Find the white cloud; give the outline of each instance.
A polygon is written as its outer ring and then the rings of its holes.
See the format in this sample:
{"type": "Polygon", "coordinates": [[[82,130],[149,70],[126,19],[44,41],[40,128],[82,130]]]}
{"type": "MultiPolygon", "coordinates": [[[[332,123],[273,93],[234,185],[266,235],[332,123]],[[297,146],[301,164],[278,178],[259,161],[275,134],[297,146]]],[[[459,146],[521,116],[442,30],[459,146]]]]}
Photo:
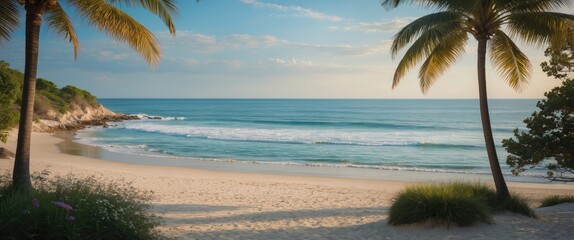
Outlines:
{"type": "Polygon", "coordinates": [[[357,56],[361,56],[375,54],[384,53],[388,53],[390,49],[391,44],[391,40],[387,40],[371,45],[358,45],[360,46],[352,45],[327,45],[313,44],[294,42],[285,42],[286,46],[296,49],[300,49],[310,51],[322,52],[335,55],[343,55],[350,56],[348,55],[357,56]]]}
{"type": "Polygon", "coordinates": [[[397,18],[390,20],[386,21],[374,22],[361,22],[357,24],[353,25],[349,25],[341,27],[339,26],[334,26],[328,28],[331,30],[337,30],[342,29],[346,31],[358,31],[367,33],[382,32],[397,32],[405,26],[411,22],[416,18],[408,17],[403,18],[397,18]]]}
{"type": "Polygon", "coordinates": [[[308,60],[298,60],[294,58],[289,59],[277,58],[269,58],[268,60],[273,63],[282,65],[293,66],[301,66],[308,67],[315,66],[312,61],[308,60]]]}
{"type": "Polygon", "coordinates": [[[244,49],[253,49],[273,47],[280,47],[298,50],[311,51],[325,53],[333,55],[351,55],[358,56],[385,53],[389,51],[391,43],[389,40],[380,42],[372,45],[328,45],[312,44],[300,42],[294,42],[278,38],[274,36],[258,36],[246,34],[236,34],[219,37],[206,35],[187,31],[179,32],[177,38],[168,37],[168,33],[163,33],[159,34],[160,38],[166,48],[178,49],[179,52],[183,49],[188,49],[193,52],[200,53],[210,53],[226,51],[232,51],[244,49]]]}
{"type": "Polygon", "coordinates": [[[263,2],[256,0],[242,0],[242,2],[246,4],[250,4],[257,7],[267,8],[279,11],[292,13],[290,14],[293,16],[310,18],[316,20],[325,21],[338,22],[342,20],[340,17],[323,13],[310,9],[299,6],[289,5],[289,6],[272,3],[263,2]]]}
{"type": "Polygon", "coordinates": [[[227,35],[220,38],[213,36],[190,32],[191,31],[181,31],[176,38],[171,37],[166,33],[157,34],[164,43],[166,48],[183,49],[189,49],[194,52],[203,53],[221,52],[222,51],[243,49],[250,48],[256,48],[269,47],[278,44],[279,40],[273,36],[256,36],[244,34],[239,34],[227,35]]]}
{"type": "Polygon", "coordinates": [[[256,48],[273,46],[277,44],[279,40],[273,36],[254,36],[246,34],[233,34],[223,38],[222,44],[234,49],[247,48],[256,48]]]}

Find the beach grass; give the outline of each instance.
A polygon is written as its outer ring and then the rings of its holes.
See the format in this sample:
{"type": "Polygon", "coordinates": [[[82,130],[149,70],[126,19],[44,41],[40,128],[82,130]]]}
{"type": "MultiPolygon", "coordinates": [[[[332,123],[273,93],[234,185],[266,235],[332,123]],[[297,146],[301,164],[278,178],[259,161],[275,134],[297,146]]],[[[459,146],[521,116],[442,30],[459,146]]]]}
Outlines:
{"type": "Polygon", "coordinates": [[[92,177],[79,178],[72,175],[49,177],[45,171],[43,174],[35,174],[33,178],[35,189],[33,194],[12,190],[9,185],[9,181],[1,181],[0,194],[0,236],[4,239],[158,239],[162,238],[155,229],[161,224],[161,220],[149,212],[150,208],[149,202],[152,196],[151,192],[143,191],[132,187],[130,183],[120,182],[108,182],[92,177]]]}
{"type": "Polygon", "coordinates": [[[547,207],[556,205],[564,203],[574,203],[574,196],[566,196],[552,195],[554,196],[549,196],[543,199],[539,207],[547,207]]]}
{"type": "Polygon", "coordinates": [[[516,195],[511,195],[510,198],[503,202],[497,201],[496,192],[485,184],[468,182],[450,182],[446,183],[420,184],[409,187],[397,194],[391,207],[389,213],[388,223],[392,225],[399,225],[417,223],[425,223],[429,222],[433,225],[444,225],[449,226],[452,224],[459,226],[470,226],[477,222],[481,222],[491,224],[493,212],[506,210],[523,214],[531,217],[535,217],[534,213],[528,206],[526,200],[516,195]]]}

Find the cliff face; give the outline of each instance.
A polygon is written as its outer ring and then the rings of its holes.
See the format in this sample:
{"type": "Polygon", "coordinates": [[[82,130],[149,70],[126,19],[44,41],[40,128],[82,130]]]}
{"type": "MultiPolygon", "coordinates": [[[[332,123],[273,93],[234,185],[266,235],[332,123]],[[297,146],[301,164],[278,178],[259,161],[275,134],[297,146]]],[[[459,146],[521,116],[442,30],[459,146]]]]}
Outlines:
{"type": "Polygon", "coordinates": [[[73,131],[84,128],[88,126],[102,126],[107,127],[109,122],[139,119],[135,116],[115,113],[104,107],[100,104],[78,104],[73,102],[69,106],[67,111],[63,114],[52,109],[48,110],[41,116],[39,116],[40,119],[34,123],[33,131],[43,132],[66,131],[73,131]]]}

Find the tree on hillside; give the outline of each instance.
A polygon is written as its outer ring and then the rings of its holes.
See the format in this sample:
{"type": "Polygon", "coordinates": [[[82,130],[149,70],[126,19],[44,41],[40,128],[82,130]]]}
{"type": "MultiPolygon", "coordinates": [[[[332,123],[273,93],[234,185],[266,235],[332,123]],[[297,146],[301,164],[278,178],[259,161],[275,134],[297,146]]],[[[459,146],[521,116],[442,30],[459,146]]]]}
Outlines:
{"type": "Polygon", "coordinates": [[[16,154],[13,176],[13,186],[27,191],[32,191],[29,168],[30,160],[30,147],[38,60],[40,28],[44,20],[46,26],[60,36],[72,43],[74,48],[74,56],[77,57],[79,44],[75,29],[68,14],[65,10],[73,11],[77,16],[83,19],[92,26],[116,39],[126,43],[142,56],[151,66],[159,62],[160,54],[159,43],[156,37],[146,28],[116,6],[135,7],[140,7],[159,17],[169,29],[170,33],[175,34],[175,27],[171,18],[177,11],[174,0],[38,0],[1,0],[0,5],[0,42],[7,41],[14,30],[19,24],[20,16],[25,14],[25,53],[24,80],[16,154]]]}
{"type": "Polygon", "coordinates": [[[9,64],[3,61],[0,61],[0,141],[6,143],[8,136],[9,131],[16,125],[18,118],[17,111],[14,106],[16,101],[19,97],[18,93],[13,90],[18,89],[21,82],[18,80],[21,76],[18,72],[14,71],[10,68],[9,69],[9,64]]]}
{"type": "Polygon", "coordinates": [[[405,3],[413,3],[429,7],[437,11],[413,21],[402,29],[395,35],[391,49],[394,58],[401,49],[412,43],[399,63],[393,79],[393,87],[397,86],[408,70],[424,60],[419,71],[420,87],[424,93],[436,82],[441,74],[465,53],[465,48],[471,35],[478,42],[477,57],[477,66],[481,119],[486,149],[499,200],[508,198],[509,194],[499,163],[492,134],[487,98],[486,75],[485,63],[487,50],[498,72],[511,87],[519,91],[525,86],[530,75],[531,65],[526,55],[517,47],[512,38],[522,39],[526,44],[537,45],[560,42],[567,32],[566,25],[574,20],[574,15],[561,13],[552,11],[563,6],[568,6],[572,4],[570,0],[464,0],[382,0],[383,6],[392,7],[405,3]]]}

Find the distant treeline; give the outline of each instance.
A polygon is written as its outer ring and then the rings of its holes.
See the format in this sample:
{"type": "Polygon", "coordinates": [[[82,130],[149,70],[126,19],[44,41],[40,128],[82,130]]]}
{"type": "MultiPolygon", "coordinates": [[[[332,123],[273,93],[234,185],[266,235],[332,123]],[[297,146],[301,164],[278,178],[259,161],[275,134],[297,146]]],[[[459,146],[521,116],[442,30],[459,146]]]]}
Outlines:
{"type": "MultiPolygon", "coordinates": [[[[39,77],[36,84],[35,113],[35,119],[54,119],[55,115],[66,113],[72,104],[82,107],[91,106],[98,107],[97,98],[87,91],[78,88],[73,86],[66,86],[62,88],[58,88],[53,82],[39,77]]],[[[23,78],[24,74],[19,70],[10,68],[9,64],[4,61],[0,61],[0,140],[5,141],[7,132],[9,130],[17,124],[22,94],[23,78]]]]}

